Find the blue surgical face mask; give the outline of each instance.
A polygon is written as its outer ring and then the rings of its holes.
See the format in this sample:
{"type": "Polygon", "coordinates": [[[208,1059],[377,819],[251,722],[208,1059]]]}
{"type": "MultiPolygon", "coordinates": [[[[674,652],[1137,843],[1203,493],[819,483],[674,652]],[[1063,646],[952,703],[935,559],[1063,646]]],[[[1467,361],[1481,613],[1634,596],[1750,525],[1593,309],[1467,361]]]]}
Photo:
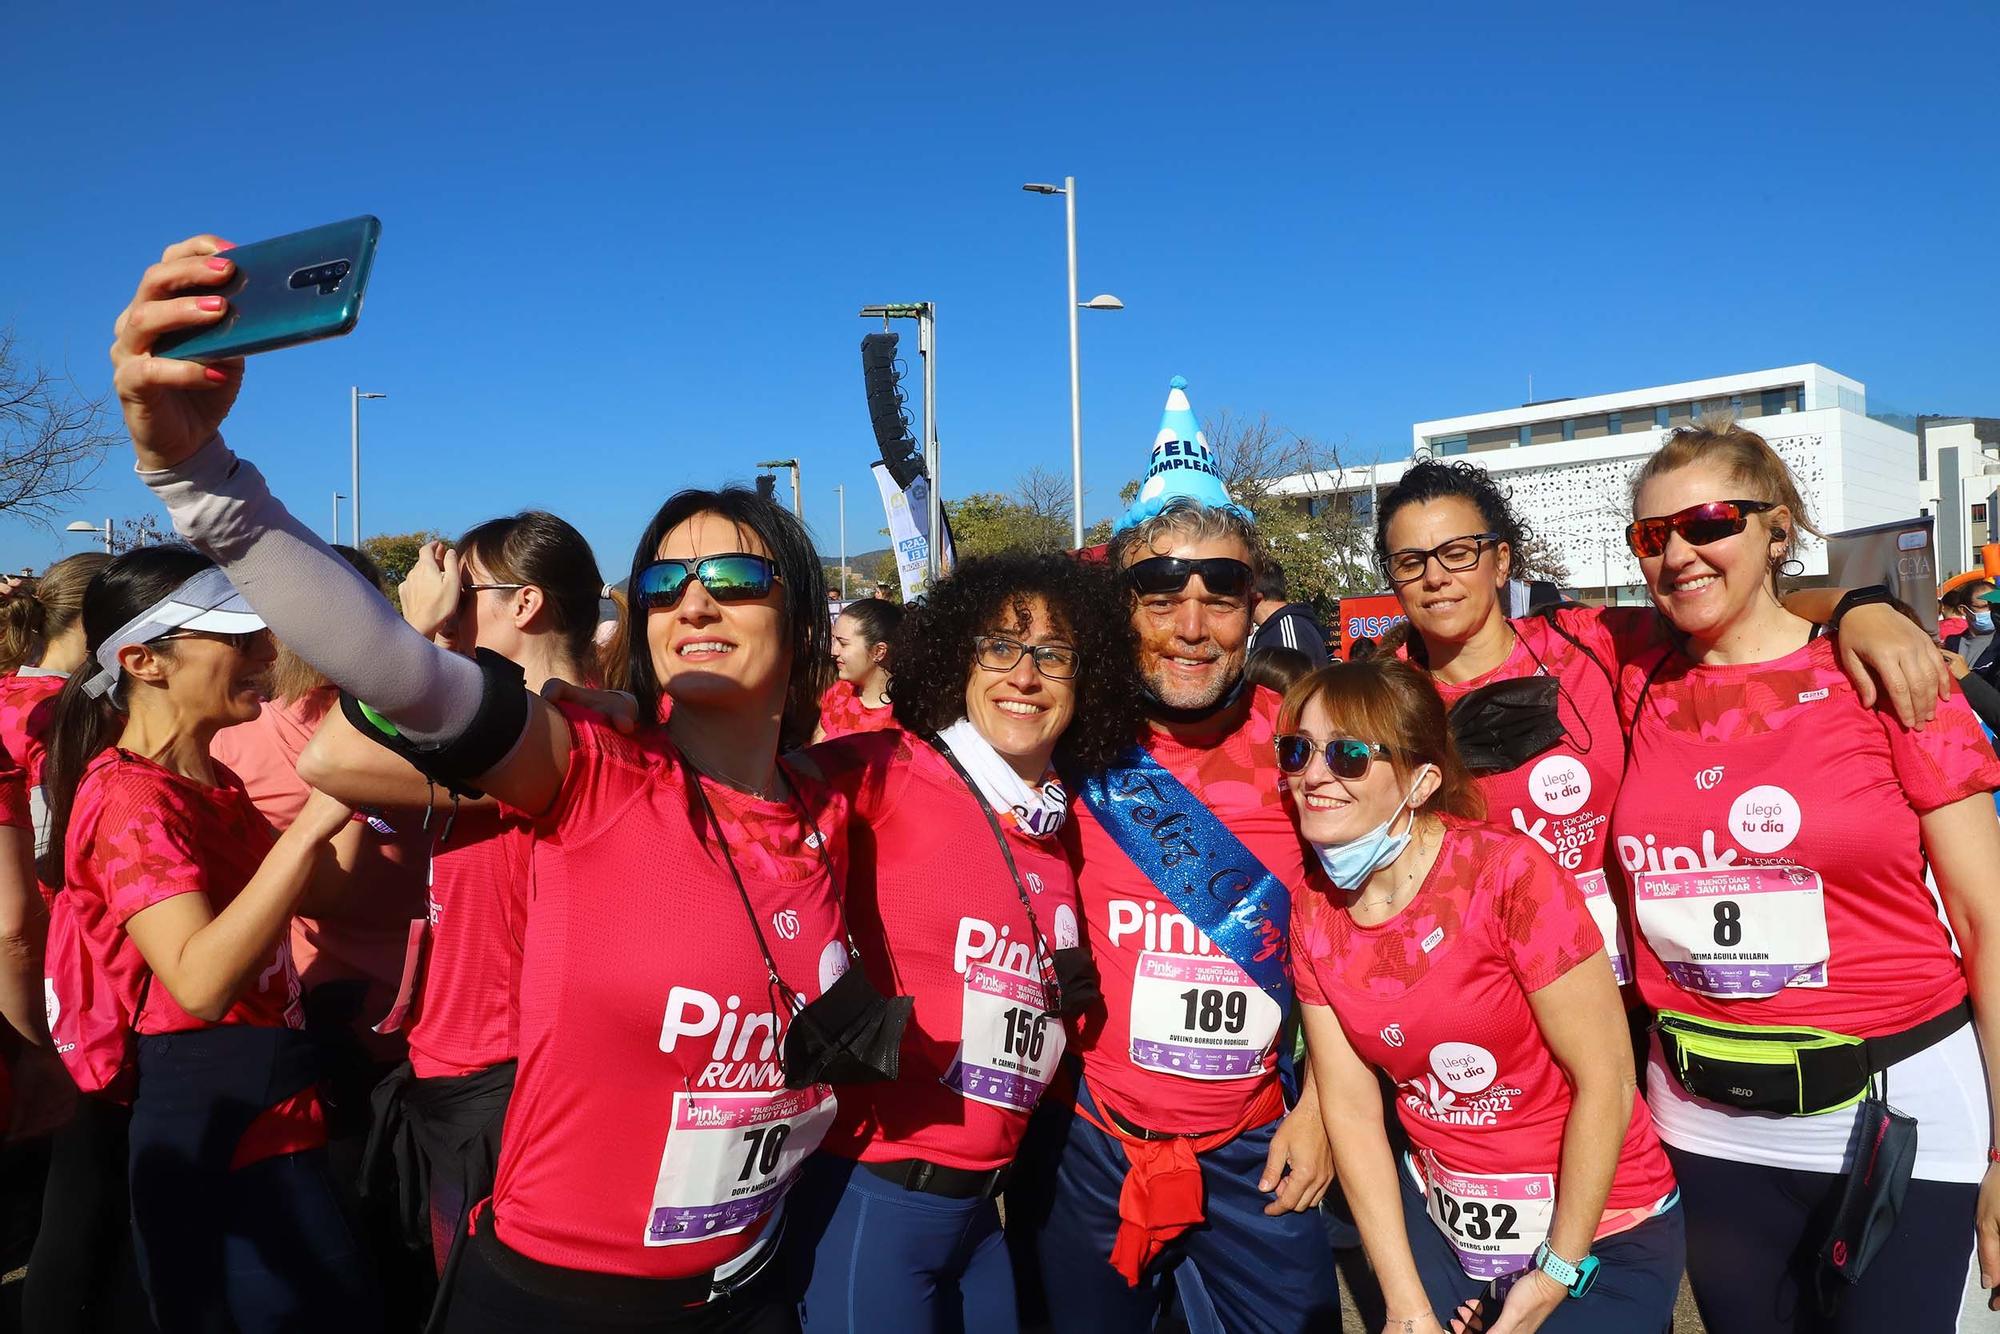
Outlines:
{"type": "Polygon", "coordinates": [[[1994,628],[1994,620],[1993,613],[1990,609],[1973,611],[1970,618],[1971,627],[1979,633],[1984,634],[1991,633],[1994,628]]]}
{"type": "Polygon", "coordinates": [[[1406,849],[1413,835],[1415,812],[1410,806],[1422,777],[1421,769],[1407,794],[1386,820],[1358,838],[1339,845],[1313,845],[1328,878],[1342,891],[1357,891],[1377,869],[1394,861],[1406,849]],[[1409,818],[1401,834],[1391,834],[1390,830],[1407,809],[1409,818]]]}

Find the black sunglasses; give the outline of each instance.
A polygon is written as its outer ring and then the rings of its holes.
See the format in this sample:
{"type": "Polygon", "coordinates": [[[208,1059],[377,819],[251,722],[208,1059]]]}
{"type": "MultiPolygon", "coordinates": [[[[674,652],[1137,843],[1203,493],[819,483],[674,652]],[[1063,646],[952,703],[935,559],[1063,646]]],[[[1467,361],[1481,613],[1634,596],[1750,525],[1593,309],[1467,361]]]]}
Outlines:
{"type": "Polygon", "coordinates": [[[1193,576],[1200,575],[1209,594],[1225,597],[1243,597],[1250,591],[1251,571],[1245,562],[1231,558],[1188,559],[1170,556],[1156,556],[1136,562],[1126,568],[1126,576],[1132,587],[1142,595],[1172,594],[1182,591],[1193,576]]]}
{"type": "Polygon", "coordinates": [[[1373,758],[1390,759],[1392,754],[1390,749],[1379,744],[1348,737],[1332,738],[1322,743],[1303,733],[1284,733],[1274,737],[1275,756],[1280,771],[1289,775],[1301,774],[1310,764],[1315,753],[1323,753],[1328,770],[1336,777],[1350,780],[1364,777],[1373,758]]]}
{"type": "Polygon", "coordinates": [[[1629,525],[1626,531],[1628,545],[1637,557],[1656,557],[1664,552],[1671,533],[1677,533],[1691,546],[1704,546],[1741,533],[1746,529],[1749,515],[1778,508],[1775,502],[1737,499],[1708,502],[1689,507],[1670,515],[1641,518],[1629,525]]]}
{"type": "Polygon", "coordinates": [[[1500,535],[1491,531],[1453,538],[1430,549],[1403,549],[1388,554],[1386,574],[1393,584],[1406,584],[1421,577],[1430,561],[1435,559],[1444,571],[1461,572],[1475,567],[1486,549],[1500,540],[1500,535]]]}
{"type": "Polygon", "coordinates": [[[679,604],[689,584],[698,580],[711,598],[724,603],[751,601],[768,596],[774,583],[781,581],[770,560],[762,556],[742,552],[717,554],[696,560],[660,559],[643,566],[631,580],[630,605],[641,610],[671,609],[679,604]]]}

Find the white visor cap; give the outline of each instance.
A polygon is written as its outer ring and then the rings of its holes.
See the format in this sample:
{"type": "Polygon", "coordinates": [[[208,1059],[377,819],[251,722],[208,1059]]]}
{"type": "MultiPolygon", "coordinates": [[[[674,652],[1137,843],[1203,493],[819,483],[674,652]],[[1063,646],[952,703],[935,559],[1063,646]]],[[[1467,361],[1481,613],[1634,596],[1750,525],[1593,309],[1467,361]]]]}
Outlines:
{"type": "Polygon", "coordinates": [[[265,623],[233,585],[220,567],[210,566],[186,581],[166,598],[126,624],[99,646],[94,656],[99,669],[84,685],[85,692],[99,698],[115,687],[123,675],[118,655],[123,648],[147,643],[179,629],[224,634],[239,634],[265,629],[265,623]]]}

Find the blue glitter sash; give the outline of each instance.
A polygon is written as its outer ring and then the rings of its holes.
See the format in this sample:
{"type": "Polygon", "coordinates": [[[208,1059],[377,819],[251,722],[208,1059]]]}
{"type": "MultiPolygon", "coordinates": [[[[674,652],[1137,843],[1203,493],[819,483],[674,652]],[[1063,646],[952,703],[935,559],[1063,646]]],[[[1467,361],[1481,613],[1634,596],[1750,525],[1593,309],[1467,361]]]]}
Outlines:
{"type": "Polygon", "coordinates": [[[1147,751],[1135,745],[1115,767],[1084,782],[1080,798],[1134,864],[1200,931],[1282,1007],[1289,1008],[1293,996],[1287,968],[1290,892],[1213,813],[1147,751]]]}

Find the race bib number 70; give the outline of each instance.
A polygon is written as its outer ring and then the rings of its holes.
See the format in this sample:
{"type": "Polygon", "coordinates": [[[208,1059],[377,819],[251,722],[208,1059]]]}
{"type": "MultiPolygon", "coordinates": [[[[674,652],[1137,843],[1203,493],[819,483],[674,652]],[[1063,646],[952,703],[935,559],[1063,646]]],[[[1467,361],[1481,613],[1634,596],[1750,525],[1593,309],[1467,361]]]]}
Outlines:
{"type": "Polygon", "coordinates": [[[644,1240],[647,1247],[683,1244],[738,1232],[757,1223],[768,1214],[834,1122],[836,1099],[823,1085],[795,1091],[692,1094],[684,1091],[673,1095],[672,1119],[644,1240]]]}

